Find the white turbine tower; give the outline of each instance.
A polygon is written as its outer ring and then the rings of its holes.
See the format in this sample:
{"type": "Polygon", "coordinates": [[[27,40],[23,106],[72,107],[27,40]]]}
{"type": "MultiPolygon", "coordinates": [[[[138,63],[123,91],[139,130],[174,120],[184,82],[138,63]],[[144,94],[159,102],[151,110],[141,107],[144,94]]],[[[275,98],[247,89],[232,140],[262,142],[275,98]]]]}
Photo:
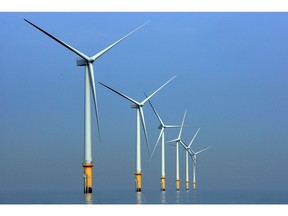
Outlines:
{"type": "Polygon", "coordinates": [[[141,102],[139,102],[123,94],[100,82],[99,83],[105,87],[111,90],[117,94],[132,102],[131,107],[136,109],[136,171],[135,175],[136,187],[136,192],[140,192],[142,188],[142,182],[141,161],[141,149],[140,128],[140,120],[141,118],[142,125],[144,132],[147,146],[149,154],[150,156],[150,151],[149,146],[147,133],[144,116],[143,108],[144,104],[162,88],[172,80],[176,77],[176,75],[173,77],[165,83],[148,97],[144,100],[141,102]]]}
{"type": "Polygon", "coordinates": [[[94,76],[93,62],[113,47],[130,35],[148,23],[148,22],[142,25],[112,44],[91,57],[89,57],[71,46],[55,37],[39,27],[29,21],[25,19],[24,20],[28,23],[36,28],[74,53],[78,55],[81,59],[76,61],[78,66],[85,66],[85,81],[84,85],[85,99],[85,106],[84,129],[84,162],[82,165],[84,168],[84,193],[92,193],[92,168],[94,165],[92,158],[91,132],[91,128],[90,91],[92,91],[94,103],[94,108],[95,108],[98,131],[100,141],[101,141],[100,128],[99,116],[98,109],[94,76]]]}
{"type": "MultiPolygon", "coordinates": [[[[161,178],[160,176],[161,184],[161,191],[165,191],[166,189],[166,183],[165,164],[165,129],[168,128],[178,128],[182,126],[178,125],[165,125],[163,121],[150,101],[149,99],[148,101],[149,103],[154,112],[160,123],[160,124],[157,129],[161,129],[160,133],[154,148],[151,155],[150,159],[152,158],[156,148],[161,138],[162,142],[161,149],[161,178]]],[[[145,93],[146,97],[148,96],[145,93]]]]}
{"type": "Polygon", "coordinates": [[[186,109],[185,111],[182,122],[178,137],[175,139],[169,141],[166,143],[175,142],[176,142],[176,190],[179,191],[180,189],[180,185],[179,168],[179,143],[183,143],[184,145],[184,143],[181,138],[182,131],[185,119],[186,113],[186,109]]]}
{"type": "Polygon", "coordinates": [[[186,150],[186,190],[189,190],[189,163],[188,158],[189,160],[189,155],[190,155],[194,163],[194,159],[192,155],[193,155],[192,149],[190,148],[200,129],[201,128],[199,128],[192,139],[188,146],[187,146],[182,142],[179,143],[183,146],[182,147],[186,150]]]}

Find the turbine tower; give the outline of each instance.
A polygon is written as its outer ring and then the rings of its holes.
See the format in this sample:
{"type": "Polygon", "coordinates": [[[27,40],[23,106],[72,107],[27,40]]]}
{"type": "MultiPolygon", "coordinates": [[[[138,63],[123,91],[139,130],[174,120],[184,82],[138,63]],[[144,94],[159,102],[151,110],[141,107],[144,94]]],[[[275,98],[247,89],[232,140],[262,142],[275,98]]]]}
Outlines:
{"type": "Polygon", "coordinates": [[[84,193],[92,193],[92,167],[95,165],[92,159],[92,155],[91,120],[91,112],[90,91],[92,91],[98,129],[99,139],[101,143],[100,125],[98,109],[94,76],[94,70],[93,65],[94,61],[120,42],[133,33],[148,23],[147,22],[135,29],[120,39],[91,57],[89,57],[66,43],[55,37],[26,19],[23,19],[28,23],[42,32],[71,51],[78,55],[81,59],[76,61],[78,66],[85,66],[85,79],[84,88],[85,100],[84,105],[85,103],[84,126],[84,162],[82,165],[84,168],[84,175],[83,173],[84,181],[84,193]]]}
{"type": "MultiPolygon", "coordinates": [[[[160,123],[160,124],[157,129],[161,129],[160,133],[154,148],[151,155],[150,159],[152,158],[156,148],[161,138],[162,142],[161,149],[161,174],[160,178],[161,186],[161,191],[165,191],[166,189],[166,183],[165,164],[165,129],[168,128],[178,128],[182,126],[178,125],[168,125],[164,124],[164,123],[160,116],[156,110],[153,106],[150,100],[148,100],[149,103],[154,112],[160,123]]],[[[145,96],[147,97],[146,93],[145,96]]]]}
{"type": "Polygon", "coordinates": [[[179,168],[179,143],[184,143],[181,138],[182,131],[183,127],[186,114],[186,109],[183,117],[182,122],[179,133],[178,137],[175,139],[168,141],[168,143],[172,142],[176,142],[176,190],[179,191],[180,189],[180,185],[179,168]]]}
{"type": "Polygon", "coordinates": [[[142,189],[142,179],[141,160],[141,148],[140,127],[140,120],[141,118],[142,125],[144,132],[147,146],[149,154],[150,156],[150,152],[148,138],[147,133],[144,116],[143,107],[145,103],[161,89],[172,80],[176,77],[176,75],[173,77],[165,83],[148,97],[144,100],[141,102],[139,102],[123,94],[100,82],[99,83],[117,94],[132,102],[131,107],[136,109],[136,170],[135,174],[136,188],[136,192],[140,192],[142,189]]]}

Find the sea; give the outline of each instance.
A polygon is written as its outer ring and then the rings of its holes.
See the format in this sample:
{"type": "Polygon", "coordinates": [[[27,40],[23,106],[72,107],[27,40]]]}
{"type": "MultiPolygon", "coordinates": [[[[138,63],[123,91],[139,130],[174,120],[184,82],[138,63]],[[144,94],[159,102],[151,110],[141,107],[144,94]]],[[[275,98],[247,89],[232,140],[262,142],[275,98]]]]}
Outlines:
{"type": "Polygon", "coordinates": [[[71,192],[67,191],[63,192],[52,192],[48,191],[40,192],[0,192],[0,204],[288,204],[288,191],[255,190],[204,190],[199,189],[195,190],[183,190],[177,191],[172,190],[168,191],[148,190],[140,192],[136,192],[132,190],[97,190],[90,194],[85,194],[79,191],[75,192],[71,192]]]}
{"type": "Polygon", "coordinates": [[[257,215],[272,215],[270,214],[284,215],[288,215],[288,191],[254,190],[204,190],[199,189],[195,190],[166,191],[154,190],[147,190],[140,192],[136,192],[132,190],[96,190],[91,194],[85,194],[78,191],[53,192],[49,191],[43,192],[0,192],[0,213],[6,209],[10,216],[14,210],[16,215],[20,215],[23,211],[29,211],[29,215],[38,215],[39,211],[49,213],[48,215],[54,214],[54,210],[59,213],[59,207],[64,208],[64,212],[76,213],[77,211],[81,214],[86,211],[88,215],[91,212],[105,212],[105,215],[111,215],[109,213],[116,215],[135,215],[134,211],[138,211],[137,215],[147,215],[151,210],[151,206],[164,214],[181,211],[195,212],[206,213],[205,215],[214,215],[217,210],[221,212],[221,215],[231,215],[232,210],[234,215],[249,215],[252,211],[257,212],[257,215]],[[91,206],[88,208],[82,208],[85,206],[91,206]],[[138,208],[141,206],[145,208],[138,208]]]}

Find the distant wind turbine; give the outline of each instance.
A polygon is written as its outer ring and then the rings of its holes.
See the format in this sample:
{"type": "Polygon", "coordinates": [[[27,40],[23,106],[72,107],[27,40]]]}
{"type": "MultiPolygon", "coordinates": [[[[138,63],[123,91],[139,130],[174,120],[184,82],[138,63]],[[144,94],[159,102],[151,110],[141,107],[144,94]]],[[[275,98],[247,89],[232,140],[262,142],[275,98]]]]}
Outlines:
{"type": "Polygon", "coordinates": [[[136,185],[136,192],[140,192],[142,188],[142,181],[141,162],[141,149],[140,128],[140,118],[144,132],[148,151],[150,157],[150,152],[148,138],[147,131],[145,123],[143,108],[144,104],[150,99],[161,89],[177,76],[176,75],[173,77],[165,83],[148,97],[144,100],[141,102],[139,102],[127,96],[100,82],[99,83],[117,94],[132,102],[131,107],[136,109],[136,171],[135,175],[136,185]]]}
{"type": "Polygon", "coordinates": [[[182,147],[186,150],[186,190],[190,189],[189,188],[189,184],[188,161],[188,154],[189,154],[193,162],[193,188],[195,191],[196,187],[196,178],[197,160],[197,155],[202,152],[212,147],[208,147],[197,152],[194,152],[192,148],[191,147],[192,144],[200,129],[201,128],[199,128],[192,139],[188,146],[185,145],[185,143],[181,142],[182,147]]]}
{"type": "Polygon", "coordinates": [[[194,160],[193,153],[191,147],[191,146],[198,133],[200,129],[201,128],[199,128],[192,139],[188,146],[187,146],[182,142],[180,142],[181,146],[186,150],[186,190],[189,190],[189,163],[188,158],[189,160],[189,155],[190,155],[194,163],[194,160]]]}
{"type": "MultiPolygon", "coordinates": [[[[164,123],[160,116],[156,110],[153,106],[150,100],[148,100],[149,103],[154,112],[160,123],[159,127],[157,128],[161,129],[160,133],[154,148],[151,155],[150,159],[152,158],[156,148],[160,140],[160,136],[162,138],[161,159],[161,178],[160,176],[161,184],[161,191],[165,191],[166,189],[166,183],[165,166],[165,137],[164,133],[166,128],[178,128],[182,126],[178,125],[168,125],[164,124],[164,123]]],[[[145,96],[147,97],[146,93],[145,96]]]]}
{"type": "Polygon", "coordinates": [[[186,144],[182,141],[181,136],[183,127],[185,119],[186,113],[186,109],[182,120],[182,121],[178,137],[175,139],[169,141],[166,143],[175,142],[176,142],[176,190],[179,191],[180,189],[180,185],[179,168],[179,143],[186,144]]]}
{"type": "Polygon", "coordinates": [[[197,158],[196,158],[198,154],[210,148],[211,147],[207,147],[207,148],[201,150],[197,152],[195,152],[191,149],[192,154],[191,155],[193,158],[193,188],[195,191],[196,187],[196,174],[197,162],[197,158]]]}
{"type": "Polygon", "coordinates": [[[120,39],[104,49],[93,56],[89,57],[66,43],[55,37],[47,32],[26,19],[23,19],[28,23],[36,28],[48,36],[68,49],[78,55],[81,59],[76,61],[78,66],[85,66],[85,84],[84,88],[85,94],[85,107],[84,130],[84,162],[82,165],[84,168],[84,183],[86,182],[88,184],[84,184],[84,193],[92,193],[92,168],[94,165],[92,158],[91,131],[91,127],[90,92],[91,90],[93,94],[94,106],[95,110],[98,129],[99,139],[101,142],[100,126],[99,115],[97,101],[95,83],[94,79],[94,75],[93,62],[113,47],[130,35],[148,23],[148,22],[145,23],[120,39]]]}

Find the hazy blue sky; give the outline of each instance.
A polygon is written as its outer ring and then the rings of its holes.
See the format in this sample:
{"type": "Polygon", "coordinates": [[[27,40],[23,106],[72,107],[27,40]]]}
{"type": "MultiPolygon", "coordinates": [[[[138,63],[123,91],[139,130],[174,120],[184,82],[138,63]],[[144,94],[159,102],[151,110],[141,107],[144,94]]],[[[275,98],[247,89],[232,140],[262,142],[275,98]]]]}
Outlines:
{"type": "MultiPolygon", "coordinates": [[[[164,121],[170,124],[180,124],[185,109],[187,109],[186,123],[192,126],[183,130],[183,140],[189,142],[198,128],[202,127],[193,145],[196,151],[208,146],[213,147],[198,156],[199,165],[197,176],[199,189],[255,189],[288,190],[288,184],[288,135],[287,131],[288,115],[288,72],[288,13],[145,13],[2,13],[0,15],[0,46],[1,52],[0,105],[0,191],[70,190],[82,192],[83,186],[83,163],[84,69],[76,66],[76,55],[25,22],[23,18],[27,19],[86,54],[91,56],[148,20],[151,22],[111,50],[94,63],[95,79],[108,85],[139,101],[144,99],[143,91],[149,94],[177,73],[176,78],[152,98],[152,102],[164,121]]],[[[136,112],[130,108],[130,103],[97,83],[96,87],[101,121],[102,143],[99,143],[94,112],[93,115],[93,159],[96,164],[93,169],[94,180],[93,185],[94,190],[125,188],[134,190],[135,154],[135,134],[136,112]]],[[[142,138],[142,156],[143,190],[152,189],[159,190],[160,184],[160,147],[150,162],[144,141],[142,138]]],[[[167,190],[175,190],[175,146],[166,146],[166,163],[167,190]]],[[[144,109],[150,144],[153,148],[159,133],[157,119],[148,104],[144,109]]],[[[185,153],[181,148],[180,175],[182,191],[184,190],[185,172],[185,153]]],[[[178,129],[166,131],[166,138],[171,139],[177,137],[178,129]]],[[[192,163],[190,163],[190,175],[192,175],[192,163]]]]}

